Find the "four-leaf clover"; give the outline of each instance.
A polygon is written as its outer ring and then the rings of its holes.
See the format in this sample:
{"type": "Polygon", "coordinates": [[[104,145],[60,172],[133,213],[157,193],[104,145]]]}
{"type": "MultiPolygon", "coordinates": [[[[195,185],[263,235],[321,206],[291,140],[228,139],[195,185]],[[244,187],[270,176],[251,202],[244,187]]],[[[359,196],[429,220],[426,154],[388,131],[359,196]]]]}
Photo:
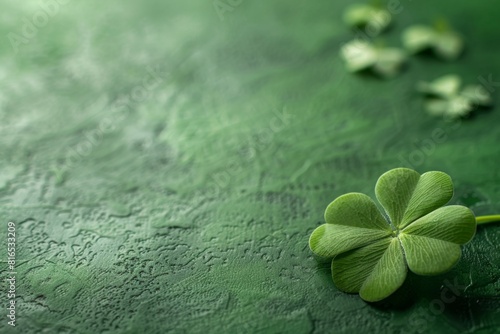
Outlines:
{"type": "Polygon", "coordinates": [[[351,193],[340,196],[327,207],[325,214],[326,223],[315,229],[310,237],[309,244],[311,250],[318,256],[332,258],[331,268],[333,281],[340,290],[350,293],[359,293],[362,299],[371,302],[382,300],[397,290],[403,283],[406,277],[408,268],[413,272],[420,275],[434,275],[446,272],[456,264],[461,255],[460,245],[465,244],[473,238],[476,230],[476,221],[473,212],[466,207],[456,205],[444,206],[453,196],[453,187],[451,179],[446,173],[432,171],[421,175],[414,170],[403,168],[397,168],[387,172],[380,177],[375,187],[376,197],[385,210],[386,216],[381,213],[371,198],[361,193],[351,193]]]}
{"type": "Polygon", "coordinates": [[[435,80],[429,83],[425,82],[421,82],[417,84],[417,90],[429,96],[425,102],[425,109],[431,114],[439,116],[445,115],[454,118],[462,117],[467,115],[478,107],[486,107],[491,106],[493,102],[489,93],[482,85],[469,85],[461,90],[461,80],[459,76],[455,75],[446,75],[435,80]]]}

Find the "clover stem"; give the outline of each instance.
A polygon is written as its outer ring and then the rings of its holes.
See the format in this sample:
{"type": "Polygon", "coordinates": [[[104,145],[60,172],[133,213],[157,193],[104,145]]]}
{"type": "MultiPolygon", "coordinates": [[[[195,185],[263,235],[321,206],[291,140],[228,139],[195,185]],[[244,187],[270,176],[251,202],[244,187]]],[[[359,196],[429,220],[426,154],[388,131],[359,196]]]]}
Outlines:
{"type": "Polygon", "coordinates": [[[478,225],[490,223],[495,222],[500,222],[500,215],[488,215],[486,216],[480,216],[476,217],[476,222],[478,225]]]}

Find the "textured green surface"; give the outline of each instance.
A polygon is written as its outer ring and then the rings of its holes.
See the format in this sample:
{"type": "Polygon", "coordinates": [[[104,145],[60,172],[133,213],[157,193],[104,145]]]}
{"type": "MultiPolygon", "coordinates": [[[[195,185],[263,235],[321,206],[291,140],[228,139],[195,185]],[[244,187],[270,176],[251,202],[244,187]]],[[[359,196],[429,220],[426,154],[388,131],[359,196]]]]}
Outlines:
{"type": "MultiPolygon", "coordinates": [[[[442,14],[466,38],[467,50],[458,62],[446,63],[427,56],[411,57],[407,70],[394,80],[382,81],[371,76],[347,74],[338,56],[340,47],[354,36],[340,20],[349,0],[303,2],[284,0],[239,2],[220,18],[211,1],[105,1],[67,1],[15,54],[6,36],[10,31],[21,35],[24,23],[41,10],[38,1],[1,1],[0,77],[0,218],[18,222],[18,326],[12,330],[2,314],[1,333],[274,333],[463,332],[486,333],[500,332],[500,225],[480,226],[474,240],[464,247],[459,265],[445,275],[429,278],[409,276],[398,297],[371,306],[357,296],[340,292],[331,281],[329,264],[316,261],[307,247],[311,230],[323,223],[323,210],[335,197],[348,192],[364,192],[374,198],[373,184],[381,173],[398,166],[415,168],[418,172],[441,169],[453,178],[456,190],[452,203],[470,206],[476,214],[498,213],[500,196],[500,111],[496,108],[463,122],[450,122],[424,114],[421,97],[413,90],[416,81],[429,81],[449,73],[458,73],[469,84],[500,80],[498,29],[499,3],[402,1],[403,10],[394,17],[395,25],[382,37],[388,45],[401,45],[400,34],[405,27],[416,23],[430,24],[442,14]]],[[[6,229],[1,228],[0,237],[5,241],[6,229]]],[[[498,91],[496,82],[487,88],[498,91]]]]}

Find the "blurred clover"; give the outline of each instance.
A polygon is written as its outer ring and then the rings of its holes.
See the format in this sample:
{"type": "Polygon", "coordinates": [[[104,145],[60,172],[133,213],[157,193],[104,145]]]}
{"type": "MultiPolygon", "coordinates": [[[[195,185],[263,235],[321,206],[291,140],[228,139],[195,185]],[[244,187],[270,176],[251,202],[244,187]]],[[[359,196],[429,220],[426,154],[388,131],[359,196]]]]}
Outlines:
{"type": "Polygon", "coordinates": [[[393,77],[398,74],[406,60],[406,54],[401,50],[397,48],[386,48],[374,45],[364,41],[358,40],[354,40],[345,44],[341,49],[341,56],[345,61],[347,69],[351,72],[357,72],[365,70],[370,70],[383,77],[393,77]]]}
{"type": "Polygon", "coordinates": [[[420,174],[413,170],[404,168],[396,168],[385,173],[378,179],[375,189],[376,196],[389,218],[385,218],[371,198],[361,193],[351,193],[340,196],[327,207],[325,214],[326,223],[315,229],[309,238],[309,248],[320,257],[332,258],[331,267],[333,281],[340,290],[350,293],[359,293],[361,298],[370,302],[382,300],[396,291],[404,282],[408,269],[418,275],[437,275],[450,270],[459,260],[461,256],[460,246],[470,241],[474,236],[476,229],[476,220],[472,211],[466,207],[456,205],[444,206],[453,196],[453,187],[451,179],[446,173],[434,171],[420,174]]]}
{"type": "Polygon", "coordinates": [[[459,76],[455,75],[447,75],[437,79],[432,82],[421,82],[417,84],[417,90],[426,95],[425,108],[430,114],[438,116],[447,116],[450,118],[457,118],[466,116],[478,107],[488,107],[492,105],[492,98],[486,89],[480,85],[469,85],[461,90],[461,80],[459,76]]]}
{"type": "Polygon", "coordinates": [[[434,27],[430,27],[422,25],[415,25],[408,28],[404,31],[402,36],[404,47],[412,54],[420,53],[427,50],[431,50],[439,57],[445,60],[453,60],[459,57],[463,50],[464,44],[462,37],[457,33],[449,28],[447,24],[443,21],[439,21],[434,27]]]}
{"type": "Polygon", "coordinates": [[[356,4],[347,8],[344,14],[343,18],[345,23],[349,26],[353,28],[365,28],[370,31],[371,34],[376,35],[385,30],[391,23],[391,15],[388,11],[383,9],[378,6],[372,5],[356,4]]]}

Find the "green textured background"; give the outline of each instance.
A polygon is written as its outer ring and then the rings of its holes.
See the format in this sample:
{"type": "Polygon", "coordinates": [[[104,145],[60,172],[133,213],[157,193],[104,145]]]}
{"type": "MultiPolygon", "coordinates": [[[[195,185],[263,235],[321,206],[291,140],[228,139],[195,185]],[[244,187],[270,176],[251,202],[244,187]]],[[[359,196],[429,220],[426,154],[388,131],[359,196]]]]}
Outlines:
{"type": "MultiPolygon", "coordinates": [[[[443,15],[465,37],[468,50],[458,62],[444,63],[431,57],[412,57],[405,72],[394,80],[347,74],[338,56],[339,47],[355,35],[339,20],[349,1],[242,1],[220,19],[211,1],[67,1],[44,23],[39,1],[0,1],[0,201],[1,239],[5,245],[7,221],[17,222],[18,321],[15,329],[8,327],[2,291],[1,333],[459,333],[500,333],[500,225],[481,227],[473,241],[465,246],[461,263],[448,274],[434,278],[408,277],[407,288],[390,299],[373,305],[337,290],[331,281],[328,264],[316,262],[307,246],[308,234],[323,221],[324,208],[337,196],[354,191],[372,194],[377,177],[390,168],[405,166],[419,171],[440,170],[451,174],[457,191],[452,202],[466,204],[478,214],[500,213],[500,111],[495,108],[462,122],[449,122],[427,116],[413,87],[417,80],[429,80],[448,73],[459,73],[467,83],[481,83],[480,77],[500,81],[500,44],[498,38],[500,4],[492,1],[462,2],[448,0],[439,2],[401,0],[402,12],[394,16],[395,24],[382,38],[388,45],[400,45],[401,30],[414,23],[431,24],[443,15]],[[22,34],[23,26],[35,16],[41,26],[14,51],[7,34],[22,34]],[[447,134],[444,140],[432,143],[432,134],[439,128],[447,134]],[[456,295],[441,294],[451,281],[456,295]],[[422,146],[428,153],[419,156],[422,146]]],[[[6,249],[2,245],[2,279],[5,272],[6,249]]]]}

